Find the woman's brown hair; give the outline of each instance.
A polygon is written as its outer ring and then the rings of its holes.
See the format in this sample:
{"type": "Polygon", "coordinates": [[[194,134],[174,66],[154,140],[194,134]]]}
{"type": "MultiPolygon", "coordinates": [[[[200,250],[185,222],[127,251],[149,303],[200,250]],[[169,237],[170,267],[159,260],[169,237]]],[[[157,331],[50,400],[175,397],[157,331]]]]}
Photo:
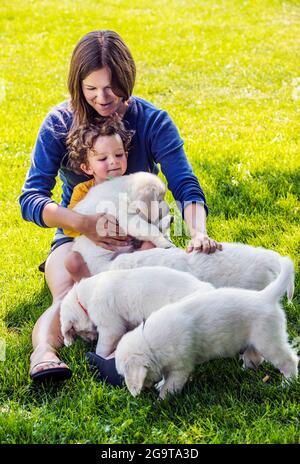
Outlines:
{"type": "Polygon", "coordinates": [[[135,81],[136,69],[133,58],[128,48],[121,38],[116,32],[108,30],[99,30],[87,34],[79,41],[74,50],[71,59],[68,80],[68,87],[71,98],[71,108],[74,113],[73,130],[79,125],[92,123],[96,116],[99,120],[99,115],[87,102],[83,94],[82,87],[82,82],[90,73],[107,66],[110,70],[111,74],[111,84],[114,94],[121,97],[126,101],[132,94],[135,81]]]}

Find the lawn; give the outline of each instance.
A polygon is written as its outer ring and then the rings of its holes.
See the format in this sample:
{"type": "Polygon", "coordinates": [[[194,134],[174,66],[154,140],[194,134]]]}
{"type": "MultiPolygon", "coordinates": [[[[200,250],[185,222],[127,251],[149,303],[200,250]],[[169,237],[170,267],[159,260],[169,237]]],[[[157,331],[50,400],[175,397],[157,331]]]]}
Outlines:
{"type": "MultiPolygon", "coordinates": [[[[290,341],[299,342],[300,303],[299,264],[299,206],[300,166],[299,143],[300,89],[299,45],[300,7],[298,1],[260,0],[152,0],[113,0],[109,2],[72,0],[17,0],[0,4],[1,39],[0,106],[1,133],[0,142],[1,171],[0,182],[1,256],[0,347],[6,344],[5,361],[0,362],[0,443],[299,443],[300,386],[298,381],[285,389],[281,384],[281,375],[266,363],[256,371],[243,372],[238,359],[212,361],[196,369],[192,380],[180,395],[160,403],[154,391],[146,392],[134,400],[125,389],[116,389],[95,381],[85,362],[85,352],[93,348],[79,339],[71,348],[62,348],[61,356],[73,370],[73,378],[62,386],[38,387],[30,382],[28,375],[32,328],[36,320],[49,305],[52,299],[37,266],[45,257],[54,232],[23,221],[20,215],[18,199],[30,161],[30,155],[40,124],[50,108],[67,97],[66,81],[70,56],[74,46],[86,32],[98,29],[115,29],[129,46],[137,64],[138,75],[134,94],[149,100],[170,113],[185,141],[186,152],[205,192],[209,208],[208,229],[210,236],[220,241],[235,241],[270,248],[293,258],[296,269],[296,287],[294,301],[289,307],[284,299],[290,341]],[[269,382],[262,382],[267,373],[269,382]]],[[[54,198],[59,200],[60,183],[55,187],[54,198]]],[[[183,239],[177,239],[178,246],[184,246],[183,239]]]]}

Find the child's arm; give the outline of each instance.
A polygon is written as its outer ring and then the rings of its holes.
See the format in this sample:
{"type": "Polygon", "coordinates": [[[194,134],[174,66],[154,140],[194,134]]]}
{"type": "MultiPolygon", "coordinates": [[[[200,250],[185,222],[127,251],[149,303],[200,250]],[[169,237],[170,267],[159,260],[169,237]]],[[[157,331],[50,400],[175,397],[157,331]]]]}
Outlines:
{"type": "MultiPolygon", "coordinates": [[[[93,181],[94,180],[81,183],[75,186],[73,190],[69,205],[68,204],[68,209],[73,210],[73,209],[79,201],[80,201],[85,197],[89,190],[93,185],[93,181]]],[[[73,230],[68,228],[63,228],[63,231],[65,235],[72,237],[76,237],[80,235],[80,231],[77,229],[73,230]]]]}

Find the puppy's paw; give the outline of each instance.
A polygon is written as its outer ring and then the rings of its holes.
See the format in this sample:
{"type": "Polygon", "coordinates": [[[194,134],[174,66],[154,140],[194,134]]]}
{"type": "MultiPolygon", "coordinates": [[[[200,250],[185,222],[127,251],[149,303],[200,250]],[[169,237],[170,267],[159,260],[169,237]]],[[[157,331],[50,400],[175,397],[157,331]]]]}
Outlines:
{"type": "Polygon", "coordinates": [[[73,343],[73,338],[65,337],[64,340],[64,344],[66,347],[70,347],[73,343]]]}
{"type": "Polygon", "coordinates": [[[165,382],[165,381],[163,378],[161,381],[156,384],[155,385],[155,389],[158,391],[156,392],[160,392],[165,382]]]}

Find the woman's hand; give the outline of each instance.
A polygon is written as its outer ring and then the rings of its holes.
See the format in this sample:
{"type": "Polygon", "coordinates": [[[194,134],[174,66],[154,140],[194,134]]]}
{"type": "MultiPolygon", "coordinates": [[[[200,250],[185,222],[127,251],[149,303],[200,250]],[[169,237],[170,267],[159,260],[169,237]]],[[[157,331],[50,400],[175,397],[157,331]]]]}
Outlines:
{"type": "Polygon", "coordinates": [[[130,246],[131,242],[131,237],[125,234],[125,232],[119,227],[117,219],[113,215],[102,213],[92,215],[82,215],[82,225],[79,231],[86,236],[91,240],[97,245],[111,251],[115,251],[121,246],[130,246]]]}
{"type": "Polygon", "coordinates": [[[78,232],[81,234],[85,235],[96,244],[108,250],[115,251],[121,246],[130,245],[131,237],[127,236],[119,227],[116,218],[111,215],[101,213],[92,215],[83,215],[71,209],[63,207],[53,202],[46,205],[43,210],[43,220],[48,227],[58,227],[78,232]]]}
{"type": "Polygon", "coordinates": [[[222,250],[222,245],[214,240],[213,240],[207,236],[209,235],[203,233],[197,232],[191,239],[189,243],[188,244],[186,251],[189,253],[193,251],[202,252],[208,254],[213,253],[217,250],[222,250]]]}

